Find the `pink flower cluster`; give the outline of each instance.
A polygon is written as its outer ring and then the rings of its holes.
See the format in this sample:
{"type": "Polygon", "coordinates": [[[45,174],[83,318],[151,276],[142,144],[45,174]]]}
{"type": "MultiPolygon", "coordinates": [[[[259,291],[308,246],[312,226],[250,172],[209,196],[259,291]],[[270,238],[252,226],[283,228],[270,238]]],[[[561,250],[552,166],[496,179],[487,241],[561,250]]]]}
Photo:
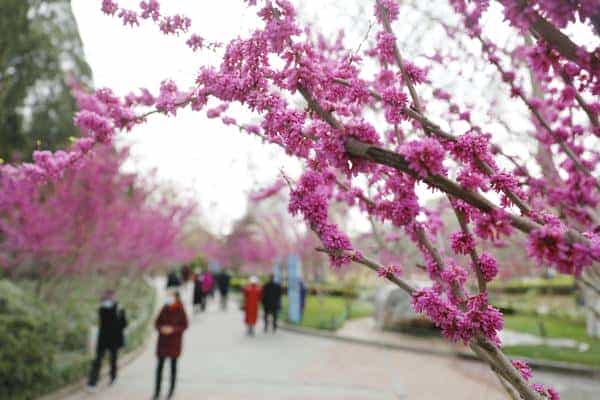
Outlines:
{"type": "Polygon", "coordinates": [[[314,230],[329,253],[332,265],[339,267],[349,262],[352,258],[348,253],[353,250],[352,246],[348,237],[338,229],[336,225],[328,222],[328,200],[331,196],[331,186],[333,182],[331,174],[323,175],[311,170],[305,170],[295,188],[291,191],[288,209],[293,215],[301,214],[309,226],[314,230]]]}
{"type": "Polygon", "coordinates": [[[93,155],[84,157],[82,151],[89,151],[91,138],[83,138],[69,152],[61,151],[54,153],[43,151],[34,153],[34,164],[22,164],[17,167],[9,165],[0,165],[0,229],[2,236],[0,243],[0,266],[6,268],[24,268],[43,279],[71,273],[93,273],[124,268],[146,268],[172,262],[189,260],[196,251],[184,244],[182,226],[194,208],[161,199],[153,185],[137,174],[121,172],[127,156],[127,151],[118,152],[109,146],[98,147],[93,155]],[[145,201],[152,195],[158,200],[154,205],[145,201]]]}
{"type": "Polygon", "coordinates": [[[394,60],[394,52],[396,37],[392,34],[386,31],[382,31],[377,32],[376,39],[376,46],[370,54],[376,54],[378,58],[381,63],[392,63],[394,60]]]}
{"type": "Polygon", "coordinates": [[[467,254],[475,249],[475,241],[473,237],[469,234],[462,231],[455,231],[450,236],[451,247],[454,252],[458,254],[467,254]]]}
{"type": "Polygon", "coordinates": [[[483,277],[486,282],[490,282],[497,276],[498,272],[498,267],[496,259],[488,253],[482,252],[478,257],[476,266],[472,265],[472,269],[478,268],[481,272],[483,277]]]}
{"type": "MultiPolygon", "coordinates": [[[[157,25],[160,31],[166,35],[179,35],[188,32],[191,26],[191,19],[184,15],[179,14],[171,15],[162,15],[160,8],[160,4],[158,0],[144,0],[139,3],[139,11],[120,7],[116,1],[110,0],[102,0],[101,9],[104,14],[111,16],[116,16],[122,20],[123,25],[136,26],[140,25],[138,18],[145,20],[150,20],[157,25]]],[[[199,35],[194,33],[187,39],[186,44],[194,51],[204,48],[208,48],[215,49],[222,44],[215,42],[208,42],[199,35]]]]}
{"type": "Polygon", "coordinates": [[[387,17],[390,22],[396,20],[399,14],[399,4],[398,0],[376,0],[375,3],[375,9],[374,13],[377,19],[381,23],[383,23],[383,12],[387,17]]]}
{"type": "Polygon", "coordinates": [[[555,389],[550,386],[545,386],[541,384],[533,384],[532,386],[536,392],[540,394],[545,398],[549,399],[550,400],[560,400],[560,395],[555,389]]]}
{"type": "Polygon", "coordinates": [[[549,223],[531,232],[528,239],[527,248],[528,255],[536,259],[540,263],[556,267],[559,272],[579,276],[584,267],[591,265],[595,258],[597,259],[594,249],[578,243],[569,243],[569,239],[567,239],[565,226],[559,223],[549,223]]]}
{"type": "Polygon", "coordinates": [[[512,365],[519,371],[524,380],[528,381],[533,376],[532,371],[528,364],[525,361],[516,359],[511,361],[512,365]]]}
{"type": "Polygon", "coordinates": [[[418,174],[422,178],[432,175],[446,175],[447,171],[443,164],[445,155],[445,151],[441,144],[436,139],[430,138],[423,138],[425,139],[411,141],[404,144],[400,147],[400,153],[406,158],[410,165],[418,174]]]}
{"type": "Polygon", "coordinates": [[[413,306],[416,312],[425,314],[441,329],[444,336],[450,340],[455,341],[462,340],[465,344],[469,343],[477,332],[481,332],[496,343],[500,342],[496,333],[503,328],[503,324],[502,314],[487,303],[487,294],[483,293],[469,298],[466,305],[466,310],[462,311],[455,305],[441,297],[440,293],[433,289],[427,288],[416,290],[413,296],[413,306]]]}
{"type": "Polygon", "coordinates": [[[393,87],[387,87],[383,93],[383,99],[385,103],[384,110],[384,115],[387,121],[392,124],[397,124],[401,122],[407,118],[404,114],[404,109],[407,103],[407,95],[400,90],[393,87]]]}
{"type": "Polygon", "coordinates": [[[377,275],[384,278],[389,277],[398,276],[402,274],[403,270],[403,269],[400,265],[392,264],[393,265],[389,265],[379,268],[377,271],[377,275]]]}

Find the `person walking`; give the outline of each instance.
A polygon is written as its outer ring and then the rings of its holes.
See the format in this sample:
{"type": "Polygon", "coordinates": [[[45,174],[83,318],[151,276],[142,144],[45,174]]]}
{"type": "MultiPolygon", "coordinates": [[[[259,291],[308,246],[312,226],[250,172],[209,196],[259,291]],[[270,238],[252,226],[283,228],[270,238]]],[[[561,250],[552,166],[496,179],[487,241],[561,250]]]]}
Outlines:
{"type": "Polygon", "coordinates": [[[192,271],[190,267],[186,264],[184,264],[181,268],[181,275],[184,286],[189,280],[190,282],[192,275],[192,271]]]}
{"type": "Polygon", "coordinates": [[[172,269],[168,274],[167,277],[167,281],[166,285],[167,289],[176,289],[180,287],[181,285],[181,280],[176,270],[172,269]]]}
{"type": "Polygon", "coordinates": [[[216,282],[218,290],[220,295],[220,299],[221,309],[225,310],[227,307],[228,295],[231,277],[231,275],[225,270],[221,270],[216,276],[216,282]]]}
{"type": "Polygon", "coordinates": [[[300,289],[300,317],[301,321],[303,319],[306,302],[307,292],[308,294],[307,288],[303,280],[301,278],[299,283],[300,289]]]}
{"type": "Polygon", "coordinates": [[[207,296],[213,297],[214,293],[214,288],[215,282],[213,276],[211,272],[207,270],[206,270],[202,272],[202,289],[205,297],[209,297],[207,296]]]}
{"type": "Polygon", "coordinates": [[[270,274],[268,282],[262,287],[262,299],[264,322],[264,329],[265,333],[268,332],[269,322],[269,316],[271,319],[273,332],[277,331],[277,319],[281,304],[282,289],[279,283],[275,282],[273,274],[270,274]]]}
{"type": "Polygon", "coordinates": [[[245,312],[245,323],[247,327],[247,334],[250,336],[254,336],[254,327],[257,321],[258,315],[259,305],[261,298],[261,289],[259,285],[259,281],[256,276],[252,276],[248,285],[245,286],[244,291],[244,306],[243,308],[245,312]]]}
{"type": "Polygon", "coordinates": [[[99,329],[96,347],[96,355],[92,365],[88,381],[88,389],[92,391],[96,388],[102,361],[107,351],[109,353],[110,363],[110,384],[113,384],[117,376],[118,350],[124,346],[124,330],[127,325],[127,321],[125,312],[114,298],[115,292],[112,290],[107,290],[102,297],[100,306],[98,310],[99,329]]]}
{"type": "Polygon", "coordinates": [[[193,291],[193,305],[194,313],[200,312],[205,310],[206,302],[206,297],[203,290],[202,283],[202,276],[199,272],[194,274],[193,291]]]}
{"type": "Polygon", "coordinates": [[[172,398],[174,393],[177,373],[177,361],[181,353],[183,332],[187,329],[188,323],[186,314],[178,291],[173,291],[169,293],[165,304],[161,310],[155,322],[155,327],[159,333],[156,353],[158,358],[158,362],[156,370],[154,400],[158,399],[161,391],[162,375],[163,367],[166,359],[170,359],[171,372],[168,399],[172,398]]]}

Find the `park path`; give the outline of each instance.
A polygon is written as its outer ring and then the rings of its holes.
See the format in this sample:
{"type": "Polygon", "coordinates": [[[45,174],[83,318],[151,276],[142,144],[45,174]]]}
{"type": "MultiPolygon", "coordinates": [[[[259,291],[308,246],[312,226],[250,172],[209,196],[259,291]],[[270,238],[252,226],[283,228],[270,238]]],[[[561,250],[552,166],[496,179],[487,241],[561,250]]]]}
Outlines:
{"type": "MultiPolygon", "coordinates": [[[[205,400],[359,400],[428,399],[494,400],[506,398],[497,381],[483,364],[450,357],[441,357],[401,351],[394,351],[282,331],[266,334],[259,330],[254,338],[245,336],[241,313],[233,302],[227,311],[219,311],[214,300],[207,312],[197,316],[190,316],[190,327],[184,337],[184,349],[180,360],[178,383],[174,400],[200,399],[205,400]]],[[[111,387],[101,386],[99,392],[91,394],[82,392],[67,398],[69,400],[150,399],[152,395],[155,363],[155,335],[142,354],[120,372],[117,382],[111,387]]],[[[165,391],[168,386],[168,373],[165,373],[163,387],[165,391]]],[[[189,299],[189,292],[184,297],[189,299]]]]}

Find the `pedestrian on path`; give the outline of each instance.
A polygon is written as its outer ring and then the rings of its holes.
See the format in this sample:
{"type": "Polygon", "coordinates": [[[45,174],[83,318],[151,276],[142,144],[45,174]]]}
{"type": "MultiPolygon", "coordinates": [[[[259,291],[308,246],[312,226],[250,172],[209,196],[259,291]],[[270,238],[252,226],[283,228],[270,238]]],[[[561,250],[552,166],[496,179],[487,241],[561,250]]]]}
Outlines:
{"type": "Polygon", "coordinates": [[[181,285],[181,280],[176,270],[174,269],[173,269],[168,273],[167,278],[167,283],[166,285],[167,289],[178,289],[181,285]]]}
{"type": "Polygon", "coordinates": [[[229,287],[230,285],[231,275],[225,270],[221,270],[216,276],[215,278],[219,292],[220,298],[221,309],[225,310],[227,307],[229,287]]]}
{"type": "Polygon", "coordinates": [[[158,362],[156,371],[154,399],[158,399],[161,391],[162,375],[163,368],[166,358],[170,359],[171,370],[170,381],[170,385],[168,395],[168,399],[172,398],[174,392],[177,373],[177,361],[181,353],[183,332],[187,329],[188,323],[186,314],[178,291],[173,291],[168,294],[166,303],[161,310],[155,322],[155,327],[159,333],[157,348],[157,352],[158,362]]]}
{"type": "Polygon", "coordinates": [[[113,384],[117,376],[118,350],[124,346],[124,330],[127,324],[125,312],[114,298],[115,294],[114,290],[107,290],[102,297],[100,306],[98,310],[99,327],[96,348],[96,356],[92,364],[88,382],[88,388],[93,391],[95,389],[98,379],[102,361],[107,351],[109,353],[110,361],[110,383],[113,384]]]}
{"type": "Polygon", "coordinates": [[[244,304],[243,308],[245,312],[245,323],[247,327],[247,332],[249,336],[254,336],[254,327],[256,323],[258,318],[259,304],[261,300],[261,289],[259,285],[259,279],[255,276],[251,276],[249,284],[245,286],[244,291],[244,304]]]}
{"type": "Polygon", "coordinates": [[[184,285],[190,280],[192,276],[192,272],[190,267],[186,264],[184,264],[181,268],[181,277],[184,285]]]}
{"type": "Polygon", "coordinates": [[[214,291],[215,281],[211,272],[207,270],[206,270],[202,272],[202,289],[206,297],[210,296],[211,297],[215,296],[214,295],[214,291]]]}
{"type": "Polygon", "coordinates": [[[200,312],[205,310],[206,304],[206,297],[203,290],[202,285],[202,277],[200,273],[194,273],[193,301],[193,305],[194,313],[200,312]]]}
{"type": "Polygon", "coordinates": [[[300,287],[300,319],[302,320],[304,315],[304,311],[306,302],[307,292],[307,288],[303,280],[301,279],[299,283],[300,287]]]}
{"type": "Polygon", "coordinates": [[[281,304],[282,289],[279,283],[275,282],[273,274],[270,274],[268,282],[262,287],[262,300],[264,319],[264,329],[265,333],[268,332],[269,320],[271,317],[273,333],[277,330],[277,319],[281,304]]]}

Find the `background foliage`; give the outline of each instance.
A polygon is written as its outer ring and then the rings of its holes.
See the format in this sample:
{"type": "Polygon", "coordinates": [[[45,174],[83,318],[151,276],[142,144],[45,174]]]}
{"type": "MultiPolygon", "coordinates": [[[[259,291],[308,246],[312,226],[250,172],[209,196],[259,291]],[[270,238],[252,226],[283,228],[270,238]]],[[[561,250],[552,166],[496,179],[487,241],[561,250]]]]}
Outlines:
{"type": "Polygon", "coordinates": [[[83,49],[77,26],[68,0],[3,0],[0,4],[0,158],[9,161],[14,158],[29,159],[33,150],[37,148],[54,149],[64,147],[69,137],[77,134],[77,130],[73,125],[72,121],[75,110],[75,103],[67,81],[70,76],[85,84],[91,83],[91,71],[84,58],[83,49]]]}

